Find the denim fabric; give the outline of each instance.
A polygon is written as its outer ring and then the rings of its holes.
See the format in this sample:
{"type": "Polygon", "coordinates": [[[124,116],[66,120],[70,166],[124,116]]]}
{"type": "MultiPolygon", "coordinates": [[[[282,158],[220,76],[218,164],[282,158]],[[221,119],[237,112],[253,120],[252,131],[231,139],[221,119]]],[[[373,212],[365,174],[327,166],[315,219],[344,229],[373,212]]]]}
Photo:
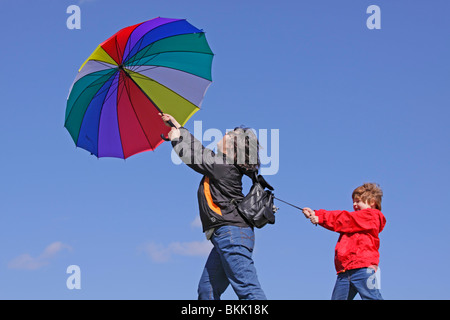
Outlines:
{"type": "Polygon", "coordinates": [[[214,246],[208,258],[199,283],[198,290],[198,300],[219,300],[221,296],[230,283],[240,300],[265,300],[266,298],[258,280],[252,256],[255,238],[253,230],[249,227],[223,226],[216,229],[211,239],[214,246]]]}
{"type": "Polygon", "coordinates": [[[373,268],[357,268],[359,269],[354,269],[338,274],[335,286],[332,295],[332,300],[352,300],[358,292],[362,300],[383,300],[379,288],[379,280],[373,268]]]}

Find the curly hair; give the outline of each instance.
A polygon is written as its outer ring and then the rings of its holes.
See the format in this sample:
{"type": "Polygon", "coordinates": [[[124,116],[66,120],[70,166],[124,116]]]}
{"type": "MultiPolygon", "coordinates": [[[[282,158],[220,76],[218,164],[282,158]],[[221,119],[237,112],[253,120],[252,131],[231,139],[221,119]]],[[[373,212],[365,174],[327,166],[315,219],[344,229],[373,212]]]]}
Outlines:
{"type": "Polygon", "coordinates": [[[353,192],[352,195],[352,199],[355,200],[360,200],[365,202],[369,204],[373,202],[376,209],[381,210],[381,202],[383,194],[383,192],[378,184],[374,183],[366,183],[361,186],[357,187],[353,192]]]}
{"type": "Polygon", "coordinates": [[[260,161],[259,152],[260,146],[256,135],[251,128],[241,126],[234,129],[226,134],[226,136],[232,139],[226,139],[227,159],[231,158],[232,162],[241,169],[244,173],[257,172],[260,166],[260,161]]]}

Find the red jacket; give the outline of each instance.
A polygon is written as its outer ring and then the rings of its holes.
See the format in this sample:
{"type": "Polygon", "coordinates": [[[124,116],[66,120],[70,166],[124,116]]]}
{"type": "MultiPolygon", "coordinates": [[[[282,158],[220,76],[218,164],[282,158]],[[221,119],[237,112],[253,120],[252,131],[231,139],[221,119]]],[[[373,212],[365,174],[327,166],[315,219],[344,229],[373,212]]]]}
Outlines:
{"type": "Polygon", "coordinates": [[[341,211],[336,211],[316,210],[315,213],[319,220],[319,224],[327,229],[340,233],[338,241],[335,248],[335,266],[337,273],[343,272],[352,269],[374,266],[378,266],[379,262],[379,250],[380,241],[378,235],[383,229],[387,221],[381,211],[369,208],[353,212],[341,211]]]}

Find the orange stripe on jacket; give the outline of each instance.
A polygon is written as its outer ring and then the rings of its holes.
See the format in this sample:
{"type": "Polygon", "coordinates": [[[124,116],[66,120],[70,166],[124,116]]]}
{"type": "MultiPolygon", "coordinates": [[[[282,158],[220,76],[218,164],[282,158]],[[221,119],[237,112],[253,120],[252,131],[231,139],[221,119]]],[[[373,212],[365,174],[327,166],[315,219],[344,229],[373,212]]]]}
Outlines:
{"type": "Polygon", "coordinates": [[[204,182],[204,193],[208,204],[211,210],[212,210],[217,214],[222,216],[221,209],[213,202],[212,197],[210,191],[209,177],[206,176],[204,182]]]}

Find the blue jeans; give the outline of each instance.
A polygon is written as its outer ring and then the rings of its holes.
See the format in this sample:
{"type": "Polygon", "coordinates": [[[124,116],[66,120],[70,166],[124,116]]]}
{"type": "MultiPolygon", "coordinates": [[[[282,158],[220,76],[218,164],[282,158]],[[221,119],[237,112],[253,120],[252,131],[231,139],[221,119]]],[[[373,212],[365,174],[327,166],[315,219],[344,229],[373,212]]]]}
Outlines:
{"type": "Polygon", "coordinates": [[[198,300],[219,300],[221,295],[230,284],[239,298],[249,300],[265,300],[266,298],[258,280],[252,256],[255,238],[254,233],[252,229],[233,226],[223,226],[216,229],[211,239],[214,246],[209,256],[199,282],[198,291],[198,300]]]}
{"type": "Polygon", "coordinates": [[[379,288],[379,280],[373,268],[357,268],[359,269],[354,269],[338,274],[335,286],[332,295],[332,300],[352,300],[358,292],[362,300],[383,300],[379,288]]]}

